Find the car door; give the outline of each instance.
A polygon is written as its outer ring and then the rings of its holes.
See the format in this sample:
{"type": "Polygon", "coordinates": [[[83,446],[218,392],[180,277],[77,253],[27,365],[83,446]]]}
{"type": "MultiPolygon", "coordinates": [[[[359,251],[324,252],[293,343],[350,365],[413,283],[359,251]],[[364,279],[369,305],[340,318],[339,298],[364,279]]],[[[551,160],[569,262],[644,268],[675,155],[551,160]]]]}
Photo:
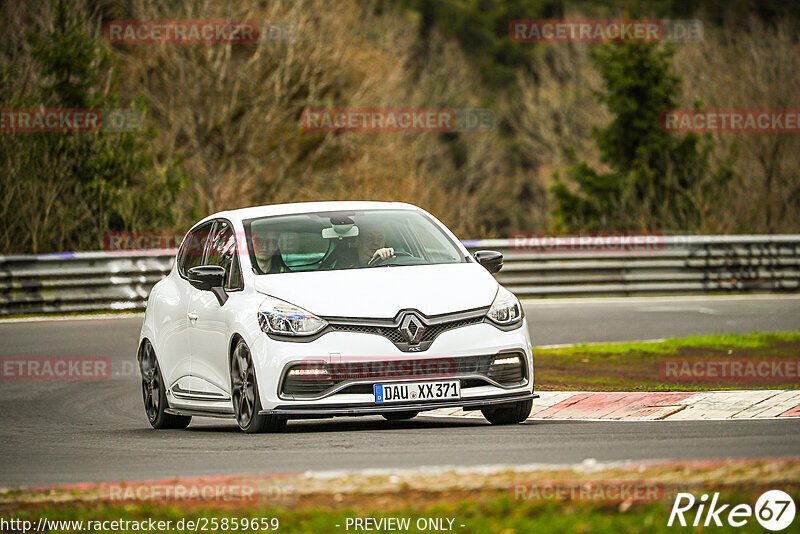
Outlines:
{"type": "Polygon", "coordinates": [[[190,375],[190,350],[188,336],[189,321],[187,314],[190,299],[194,290],[186,278],[186,272],[190,268],[202,264],[204,251],[208,235],[212,227],[211,222],[199,226],[187,233],[176,257],[176,267],[177,276],[173,273],[157,296],[158,300],[153,306],[159,311],[156,315],[158,336],[157,353],[166,387],[170,388],[182,378],[190,375]]]}
{"type": "Polygon", "coordinates": [[[205,265],[217,265],[226,269],[226,291],[230,297],[222,307],[213,293],[209,291],[194,290],[189,303],[189,316],[194,319],[190,328],[191,372],[197,383],[193,388],[209,400],[222,395],[229,399],[230,385],[228,355],[229,349],[228,344],[232,334],[229,329],[229,315],[233,313],[241,299],[243,284],[237,250],[236,235],[230,222],[223,220],[217,220],[206,248],[205,265]]]}

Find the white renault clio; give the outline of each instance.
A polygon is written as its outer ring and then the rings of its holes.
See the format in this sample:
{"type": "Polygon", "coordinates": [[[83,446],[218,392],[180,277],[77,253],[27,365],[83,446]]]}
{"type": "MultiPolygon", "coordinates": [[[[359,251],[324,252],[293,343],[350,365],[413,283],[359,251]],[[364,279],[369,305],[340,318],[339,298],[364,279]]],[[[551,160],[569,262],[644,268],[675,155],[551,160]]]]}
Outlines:
{"type": "Polygon", "coordinates": [[[153,428],[185,428],[193,416],[233,417],[244,432],[280,431],[288,419],[367,415],[381,415],[389,420],[409,419],[426,410],[460,407],[480,411],[493,424],[521,423],[529,416],[534,396],[532,350],[526,322],[518,299],[490,276],[502,267],[502,254],[483,250],[472,256],[443,224],[420,208],[404,203],[360,202],[325,202],[272,205],[218,213],[201,220],[186,234],[169,275],[154,286],[148,300],[138,351],[145,411],[153,428]]]}

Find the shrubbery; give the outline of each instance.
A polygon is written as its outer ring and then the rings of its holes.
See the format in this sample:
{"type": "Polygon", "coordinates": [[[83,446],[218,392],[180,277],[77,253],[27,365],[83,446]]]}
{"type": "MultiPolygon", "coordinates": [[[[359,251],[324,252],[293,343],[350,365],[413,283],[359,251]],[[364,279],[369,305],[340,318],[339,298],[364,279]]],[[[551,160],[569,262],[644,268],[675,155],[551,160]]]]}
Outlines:
{"type": "MultiPolygon", "coordinates": [[[[173,205],[185,182],[173,164],[157,164],[151,145],[156,133],[151,130],[140,132],[67,132],[1,133],[0,170],[0,249],[5,253],[32,253],[80,249],[100,249],[106,232],[117,230],[146,230],[167,228],[174,224],[173,205]]],[[[112,64],[108,53],[80,15],[73,15],[66,1],[55,3],[52,27],[43,32],[28,32],[25,39],[30,51],[30,64],[5,64],[0,79],[0,92],[8,98],[3,107],[13,109],[57,108],[61,109],[106,110],[126,106],[109,87],[114,81],[110,75],[112,64]],[[23,81],[18,80],[21,71],[29,77],[23,81]]],[[[144,111],[140,100],[136,106],[144,111]]]]}
{"type": "Polygon", "coordinates": [[[3,108],[136,108],[146,113],[144,131],[123,133],[0,133],[0,254],[100,249],[104,233],[115,230],[180,232],[206,213],[251,205],[312,200],[374,199],[408,201],[428,209],[464,238],[499,237],[530,230],[651,229],[690,232],[800,232],[800,135],[715,134],[709,137],[667,134],[657,129],[661,107],[688,108],[698,99],[709,108],[793,108],[800,93],[800,52],[797,11],[768,0],[759,4],[756,19],[743,12],[744,0],[693,7],[675,0],[606,1],[590,5],[562,0],[303,0],[204,4],[202,13],[192,0],[101,2],[0,3],[6,31],[0,33],[0,90],[3,108]],[[703,18],[706,30],[704,42],[680,45],[673,58],[663,45],[609,48],[590,45],[511,43],[507,31],[512,18],[703,18]],[[292,21],[297,27],[297,42],[238,45],[109,45],[101,39],[102,23],[112,20],[168,20],[172,19],[292,21]],[[496,114],[496,128],[490,132],[404,133],[310,132],[302,130],[299,119],[305,108],[383,108],[487,108],[496,114]]]}

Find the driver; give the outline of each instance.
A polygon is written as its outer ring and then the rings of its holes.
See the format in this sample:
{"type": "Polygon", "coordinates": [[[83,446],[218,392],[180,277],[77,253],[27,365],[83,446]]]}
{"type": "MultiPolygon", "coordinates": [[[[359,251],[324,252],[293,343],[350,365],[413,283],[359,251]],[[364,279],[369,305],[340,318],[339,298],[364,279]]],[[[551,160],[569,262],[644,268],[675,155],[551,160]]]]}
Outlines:
{"type": "Polygon", "coordinates": [[[252,243],[257,263],[259,268],[264,274],[283,273],[289,270],[284,262],[278,246],[279,240],[279,235],[274,230],[261,233],[254,232],[252,235],[252,243]]]}
{"type": "Polygon", "coordinates": [[[367,266],[379,258],[384,261],[394,256],[394,248],[385,248],[385,243],[386,235],[384,229],[377,227],[365,229],[356,239],[356,244],[358,263],[361,266],[367,266]]]}

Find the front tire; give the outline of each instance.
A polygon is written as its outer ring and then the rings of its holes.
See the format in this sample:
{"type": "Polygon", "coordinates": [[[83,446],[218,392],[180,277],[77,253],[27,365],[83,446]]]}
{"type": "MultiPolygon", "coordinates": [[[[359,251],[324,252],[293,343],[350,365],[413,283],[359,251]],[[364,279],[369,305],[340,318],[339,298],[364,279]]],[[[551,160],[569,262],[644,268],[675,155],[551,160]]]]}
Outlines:
{"type": "Polygon", "coordinates": [[[164,383],[153,347],[149,341],[145,341],[142,347],[139,361],[142,380],[142,389],[145,412],[152,427],[156,429],[185,429],[191,422],[191,416],[181,416],[166,413],[167,404],[164,383]]]}
{"type": "Polygon", "coordinates": [[[287,419],[278,416],[258,414],[262,409],[252,357],[248,347],[243,340],[239,339],[233,353],[230,366],[232,398],[235,416],[239,428],[246,433],[279,432],[285,429],[287,419]]]}
{"type": "Polygon", "coordinates": [[[531,412],[534,400],[530,399],[525,401],[521,401],[508,405],[492,408],[481,409],[482,413],[489,423],[496,425],[518,424],[526,420],[531,412]]]}

